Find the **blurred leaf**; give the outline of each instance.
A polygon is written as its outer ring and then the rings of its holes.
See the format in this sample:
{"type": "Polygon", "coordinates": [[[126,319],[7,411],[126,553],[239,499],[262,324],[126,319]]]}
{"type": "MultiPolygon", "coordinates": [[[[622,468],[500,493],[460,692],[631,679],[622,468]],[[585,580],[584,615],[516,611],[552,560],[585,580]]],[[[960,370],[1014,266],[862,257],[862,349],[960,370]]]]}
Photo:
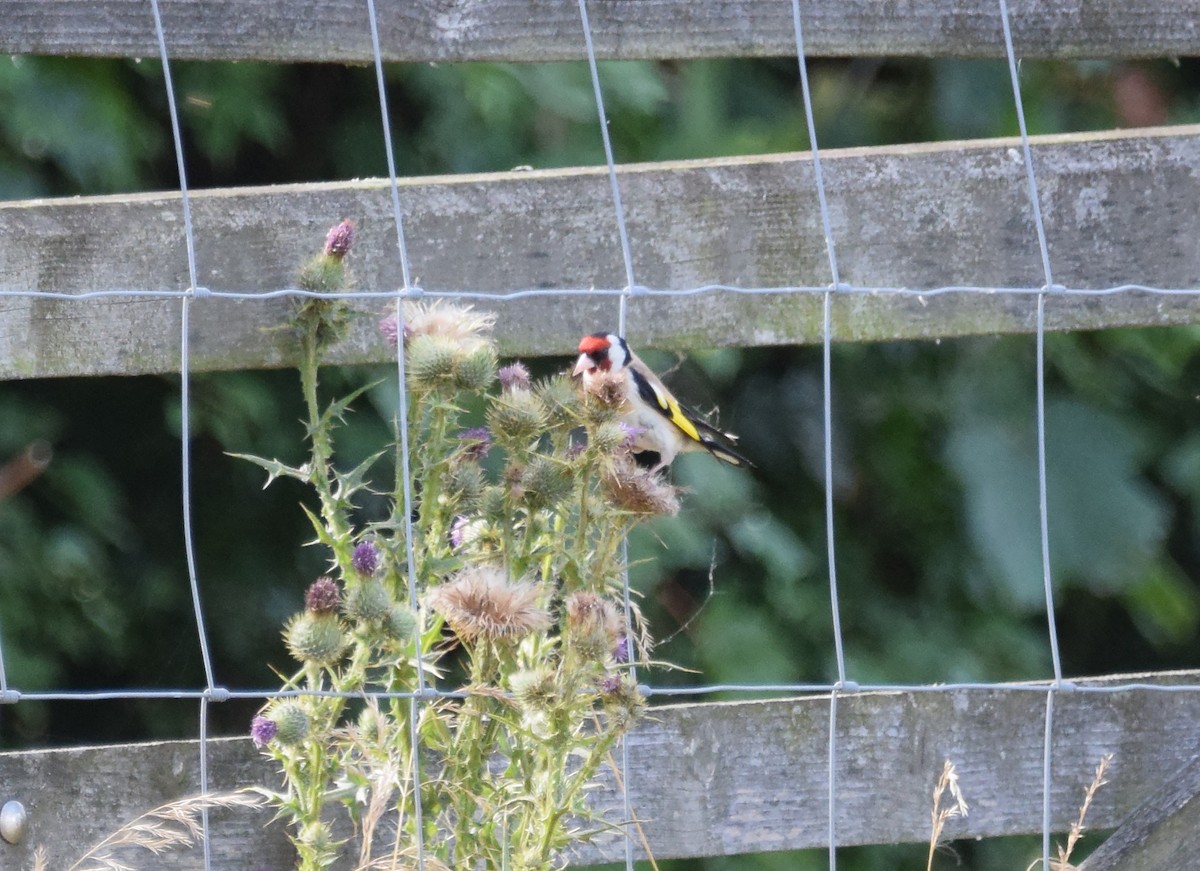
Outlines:
{"type": "MultiPolygon", "coordinates": [[[[1158,497],[1137,478],[1141,441],[1132,425],[1068,399],[1047,402],[1047,488],[1051,565],[1055,580],[1079,582],[1099,592],[1112,592],[1136,583],[1147,569],[1166,532],[1166,511],[1158,497]]],[[[973,540],[1017,603],[1032,610],[1041,607],[1044,601],[1038,512],[1036,443],[1033,422],[987,417],[956,421],[946,452],[964,487],[968,520],[973,540]]]]}

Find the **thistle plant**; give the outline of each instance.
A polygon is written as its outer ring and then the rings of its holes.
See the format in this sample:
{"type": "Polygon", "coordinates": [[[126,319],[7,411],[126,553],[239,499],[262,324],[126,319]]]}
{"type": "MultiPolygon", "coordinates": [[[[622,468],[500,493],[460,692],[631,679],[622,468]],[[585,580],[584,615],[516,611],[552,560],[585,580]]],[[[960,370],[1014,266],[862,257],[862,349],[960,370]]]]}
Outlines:
{"type": "MultiPolygon", "coordinates": [[[[679,509],[675,489],[638,468],[628,455],[632,434],[618,422],[615,396],[582,394],[565,374],[535,382],[520,362],[499,368],[490,315],[450,304],[406,304],[402,318],[385,318],[380,329],[405,355],[410,486],[405,486],[399,437],[356,468],[337,463],[334,437],[352,403],[366,388],[335,400],[321,397],[318,367],[353,313],[335,296],[321,296],[299,304],[295,315],[309,457],[301,467],[248,456],[274,477],[294,477],[313,487],[319,508],[307,512],[329,569],[307,587],[303,607],[283,628],[285,645],[297,664],[282,684],[287,693],[267,704],[251,725],[252,740],[282,769],[283,786],[267,795],[288,822],[301,871],[327,867],[353,849],[337,820],[340,805],[354,825],[359,867],[410,867],[420,844],[431,867],[541,869],[560,866],[571,843],[618,828],[588,805],[588,792],[616,740],[636,721],[644,703],[629,673],[631,661],[647,656],[649,641],[638,614],[622,597],[623,538],[639,521],[679,509]],[[389,492],[385,515],[364,519],[355,502],[368,487],[389,492]],[[385,484],[373,479],[380,458],[394,455],[396,475],[385,484]],[[432,684],[455,695],[413,700],[432,684]]],[[[353,228],[346,221],[331,231],[323,252],[301,270],[301,286],[334,294],[345,287],[353,228]]]]}

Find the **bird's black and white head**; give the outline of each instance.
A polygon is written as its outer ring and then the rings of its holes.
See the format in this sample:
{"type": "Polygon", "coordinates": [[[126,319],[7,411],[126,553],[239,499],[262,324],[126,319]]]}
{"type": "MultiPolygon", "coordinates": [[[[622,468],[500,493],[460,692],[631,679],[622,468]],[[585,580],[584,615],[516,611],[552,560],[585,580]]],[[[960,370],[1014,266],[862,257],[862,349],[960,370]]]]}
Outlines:
{"type": "Polygon", "coordinates": [[[625,339],[612,333],[601,332],[585,336],[580,342],[578,348],[580,355],[573,372],[575,376],[582,375],[586,377],[600,372],[613,373],[618,372],[628,364],[631,358],[631,353],[625,339]]]}

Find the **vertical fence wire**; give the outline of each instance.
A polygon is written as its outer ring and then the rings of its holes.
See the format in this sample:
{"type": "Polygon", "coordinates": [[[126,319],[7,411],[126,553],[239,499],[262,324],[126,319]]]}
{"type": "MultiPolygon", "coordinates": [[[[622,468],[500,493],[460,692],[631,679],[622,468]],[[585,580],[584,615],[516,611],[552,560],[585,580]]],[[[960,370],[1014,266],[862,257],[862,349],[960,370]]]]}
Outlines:
{"type": "Polygon", "coordinates": [[[828,850],[830,871],[836,871],[837,861],[837,719],[838,693],[847,683],[837,581],[834,522],[832,402],[831,307],[833,294],[841,288],[840,276],[825,183],[821,163],[803,40],[802,19],[799,0],[792,0],[791,5],[797,61],[821,221],[831,274],[831,286],[823,295],[822,318],[822,364],[824,487],[827,556],[832,624],[838,680],[830,693],[828,757],[828,850]]]}
{"type": "Polygon", "coordinates": [[[1063,680],[1056,625],[1049,551],[1045,433],[1045,331],[1044,317],[1046,293],[1054,290],[1047,238],[1041,209],[1020,86],[1018,65],[1012,36],[1010,16],[1006,0],[998,0],[1006,53],[1018,123],[1031,212],[1036,231],[1045,284],[1037,295],[1036,326],[1036,428],[1038,496],[1041,560],[1049,642],[1054,678],[1047,692],[1043,751],[1042,868],[1050,868],[1052,761],[1052,745],[1055,692],[1062,687],[1063,680]]]}
{"type": "MultiPolygon", "coordinates": [[[[578,0],[578,4],[588,63],[600,128],[627,284],[619,297],[618,336],[626,337],[628,300],[636,287],[631,249],[617,175],[608,122],[588,14],[586,0],[578,0]]],[[[630,769],[629,744],[627,735],[621,738],[620,746],[621,787],[625,825],[636,825],[630,790],[630,769]]],[[[632,625],[632,607],[628,563],[628,542],[626,538],[621,544],[622,566],[622,592],[624,616],[627,633],[632,625]]],[[[631,833],[626,831],[624,842],[626,868],[630,871],[634,868],[634,848],[631,833]]],[[[629,671],[632,680],[637,681],[636,657],[630,632],[629,651],[629,671]]]]}
{"type": "MultiPolygon", "coordinates": [[[[419,720],[422,700],[427,690],[421,647],[422,628],[420,618],[413,536],[412,509],[413,504],[405,362],[404,297],[397,296],[395,304],[398,392],[398,427],[400,439],[406,564],[408,573],[410,606],[419,621],[414,640],[414,656],[417,680],[416,693],[410,701],[409,734],[412,758],[414,830],[416,834],[417,868],[423,871],[426,864],[421,790],[420,739],[419,720]]],[[[406,243],[390,122],[376,10],[374,0],[366,0],[369,20],[375,71],[398,251],[402,273],[404,295],[412,292],[410,261],[406,243]]]]}
{"type": "MultiPolygon", "coordinates": [[[[201,795],[208,794],[208,770],[207,727],[209,698],[216,690],[209,643],[206,632],[196,567],[191,510],[190,393],[190,307],[193,299],[203,294],[198,285],[194,230],[179,116],[170,66],[170,59],[158,0],[151,0],[151,7],[161,60],[176,159],[183,217],[189,281],[188,294],[181,299],[180,342],[180,416],[182,520],[186,564],[195,619],[206,682],[206,692],[200,699],[199,750],[199,777],[201,795]]],[[[212,871],[208,807],[201,807],[200,821],[205,871],[212,871]]]]}

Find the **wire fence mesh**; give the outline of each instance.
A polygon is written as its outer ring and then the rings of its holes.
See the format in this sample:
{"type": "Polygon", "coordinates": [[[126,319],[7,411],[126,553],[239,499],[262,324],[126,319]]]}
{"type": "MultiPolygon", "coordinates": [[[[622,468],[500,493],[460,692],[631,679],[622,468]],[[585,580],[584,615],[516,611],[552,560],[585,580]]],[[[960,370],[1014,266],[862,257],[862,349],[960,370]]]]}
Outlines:
{"type": "MultiPolygon", "coordinates": [[[[504,292],[426,291],[415,283],[404,231],[404,208],[397,174],[376,9],[373,0],[367,0],[363,23],[370,31],[402,286],[391,292],[338,292],[339,299],[393,299],[402,338],[405,299],[447,297],[495,302],[554,296],[612,297],[617,306],[618,334],[626,335],[629,299],[643,295],[698,297],[708,294],[819,294],[822,298],[822,382],[824,499],[829,592],[837,681],[767,684],[697,684],[689,686],[640,687],[647,697],[673,698],[722,692],[754,695],[821,692],[829,694],[828,795],[829,868],[837,868],[838,746],[838,700],[848,694],[880,690],[932,693],[979,689],[1045,694],[1042,866],[1051,867],[1051,751],[1056,697],[1063,693],[1200,692],[1200,685],[1135,682],[1084,686],[1064,678],[1055,619],[1047,495],[1045,361],[1045,306],[1048,296],[1102,296],[1138,291],[1167,296],[1199,296],[1200,288],[1158,288],[1131,282],[1091,289],[1055,285],[1021,92],[1019,63],[1006,0],[998,0],[1031,213],[1045,283],[1037,287],[983,287],[960,285],[923,289],[854,286],[841,280],[828,192],[823,174],[805,51],[800,0],[790,0],[799,78],[831,281],[825,286],[749,287],[718,283],[686,288],[648,288],[636,283],[632,242],[621,198],[620,174],[610,135],[586,0],[577,1],[597,112],[625,279],[624,287],[574,289],[514,288],[504,292]],[[930,297],[946,294],[980,292],[1036,297],[1035,428],[1041,568],[1052,675],[1050,682],[911,684],[856,682],[847,670],[837,584],[837,539],[835,525],[833,378],[831,306],[837,295],[872,294],[930,297]]],[[[9,685],[0,643],[0,700],[13,704],[24,701],[127,699],[190,699],[199,701],[200,786],[208,791],[206,747],[210,704],[231,699],[266,699],[315,694],[311,691],[223,687],[214,672],[211,647],[203,616],[203,586],[196,570],[193,539],[190,441],[183,437],[180,460],[183,495],[183,526],[188,578],[205,677],[204,687],[175,689],[22,691],[9,685]]],[[[200,284],[182,135],[171,72],[170,34],[164,27],[157,0],[151,0],[152,21],[160,52],[178,170],[190,286],[180,289],[107,288],[87,293],[0,289],[0,296],[79,300],[112,297],[179,299],[182,313],[180,389],[183,433],[189,433],[189,312],[210,297],[260,301],[288,297],[320,297],[324,294],[289,287],[266,292],[210,290],[200,284]]],[[[411,528],[412,481],[407,427],[404,338],[397,343],[399,425],[407,532],[406,558],[410,577],[416,577],[411,528]]],[[[417,654],[418,676],[414,692],[371,693],[372,697],[410,700],[413,747],[418,744],[417,725],[420,706],[439,698],[463,698],[464,692],[441,687],[420,669],[421,657],[417,654]]],[[[628,743],[622,743],[621,782],[628,787],[631,777],[628,743]]],[[[626,838],[625,867],[634,868],[638,845],[626,838]]],[[[625,819],[637,819],[625,788],[625,819]]],[[[425,868],[424,846],[418,836],[417,867],[425,868]]],[[[412,754],[414,781],[421,782],[419,756],[412,754]]],[[[627,574],[623,593],[627,619],[631,605],[627,574]]],[[[410,586],[413,611],[418,611],[416,584],[410,586]]],[[[206,841],[206,868],[212,867],[206,841]]]]}

